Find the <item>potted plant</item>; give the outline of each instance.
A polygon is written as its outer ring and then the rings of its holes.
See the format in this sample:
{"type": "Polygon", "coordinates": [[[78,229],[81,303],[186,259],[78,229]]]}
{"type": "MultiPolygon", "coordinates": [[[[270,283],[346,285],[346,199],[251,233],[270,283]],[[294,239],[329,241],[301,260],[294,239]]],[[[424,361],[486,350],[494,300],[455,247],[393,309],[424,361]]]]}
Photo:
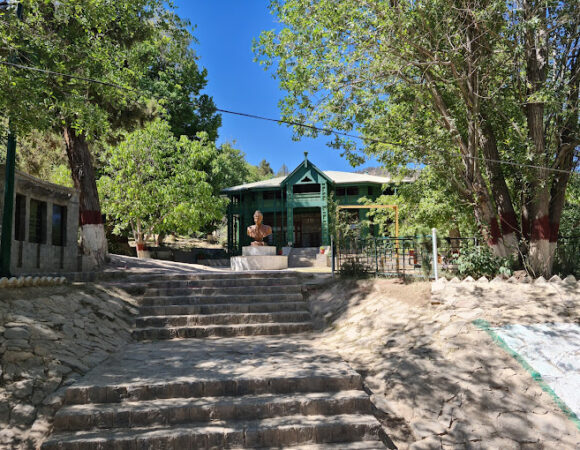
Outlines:
{"type": "Polygon", "coordinates": [[[320,248],[320,254],[324,254],[325,252],[325,248],[326,247],[322,246],[320,248]]]}

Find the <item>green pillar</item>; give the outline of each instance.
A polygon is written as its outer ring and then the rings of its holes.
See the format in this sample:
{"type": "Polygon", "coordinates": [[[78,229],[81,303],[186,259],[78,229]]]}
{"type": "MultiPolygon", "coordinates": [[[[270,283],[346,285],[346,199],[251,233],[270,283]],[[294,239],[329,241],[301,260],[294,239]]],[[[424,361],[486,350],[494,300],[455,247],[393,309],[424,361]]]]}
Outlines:
{"type": "Polygon", "coordinates": [[[329,227],[328,208],[328,189],[327,182],[323,181],[321,184],[321,200],[322,204],[321,209],[321,243],[325,246],[330,245],[329,227]]]}
{"type": "Polygon", "coordinates": [[[231,257],[233,255],[234,247],[234,239],[233,232],[234,234],[233,225],[233,197],[228,196],[228,200],[229,202],[227,206],[227,231],[228,253],[231,257]]]}
{"type": "Polygon", "coordinates": [[[294,206],[293,201],[293,193],[292,186],[287,185],[287,203],[286,207],[287,213],[287,242],[291,242],[294,244],[293,240],[294,240],[293,210],[294,206]]]}
{"type": "Polygon", "coordinates": [[[0,275],[6,277],[10,277],[11,248],[14,211],[14,196],[15,174],[16,139],[14,135],[11,131],[8,137],[4,186],[4,199],[2,219],[2,234],[0,244],[0,275]]]}

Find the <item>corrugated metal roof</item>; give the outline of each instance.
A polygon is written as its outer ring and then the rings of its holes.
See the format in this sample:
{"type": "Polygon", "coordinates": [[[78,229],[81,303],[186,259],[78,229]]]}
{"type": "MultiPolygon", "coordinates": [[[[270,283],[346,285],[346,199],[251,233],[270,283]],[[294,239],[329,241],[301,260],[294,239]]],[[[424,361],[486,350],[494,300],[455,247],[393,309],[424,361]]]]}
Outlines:
{"type": "MultiPolygon", "coordinates": [[[[324,171],[323,173],[337,185],[344,184],[369,183],[374,184],[384,184],[393,182],[393,178],[389,177],[384,177],[366,174],[334,171],[324,171]]],[[[277,177],[271,179],[250,183],[240,185],[224,189],[223,192],[237,192],[250,189],[279,188],[286,177],[277,177]]],[[[413,181],[413,177],[408,177],[401,180],[403,182],[409,182],[413,181]]]]}

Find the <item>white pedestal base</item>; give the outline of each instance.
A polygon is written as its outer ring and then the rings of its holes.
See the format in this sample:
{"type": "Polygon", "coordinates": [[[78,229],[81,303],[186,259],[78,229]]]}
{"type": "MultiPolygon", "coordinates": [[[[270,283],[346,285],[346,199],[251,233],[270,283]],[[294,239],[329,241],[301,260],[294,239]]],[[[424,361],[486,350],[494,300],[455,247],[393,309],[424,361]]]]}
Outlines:
{"type": "Polygon", "coordinates": [[[280,270],[288,268],[288,256],[268,255],[257,255],[255,256],[242,256],[232,257],[230,260],[231,270],[236,271],[263,270],[280,270]]]}

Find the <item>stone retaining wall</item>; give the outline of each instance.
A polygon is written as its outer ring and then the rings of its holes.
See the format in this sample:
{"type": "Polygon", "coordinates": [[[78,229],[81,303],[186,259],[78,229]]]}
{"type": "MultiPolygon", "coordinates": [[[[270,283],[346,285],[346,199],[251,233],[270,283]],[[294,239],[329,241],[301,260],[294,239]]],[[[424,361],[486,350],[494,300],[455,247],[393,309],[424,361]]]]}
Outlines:
{"type": "Polygon", "coordinates": [[[111,353],[119,350],[131,341],[129,329],[137,310],[133,308],[130,298],[122,291],[103,285],[78,285],[76,286],[30,287],[0,290],[0,448],[36,448],[49,432],[54,414],[61,405],[63,389],[108,357],[111,353]]]}

